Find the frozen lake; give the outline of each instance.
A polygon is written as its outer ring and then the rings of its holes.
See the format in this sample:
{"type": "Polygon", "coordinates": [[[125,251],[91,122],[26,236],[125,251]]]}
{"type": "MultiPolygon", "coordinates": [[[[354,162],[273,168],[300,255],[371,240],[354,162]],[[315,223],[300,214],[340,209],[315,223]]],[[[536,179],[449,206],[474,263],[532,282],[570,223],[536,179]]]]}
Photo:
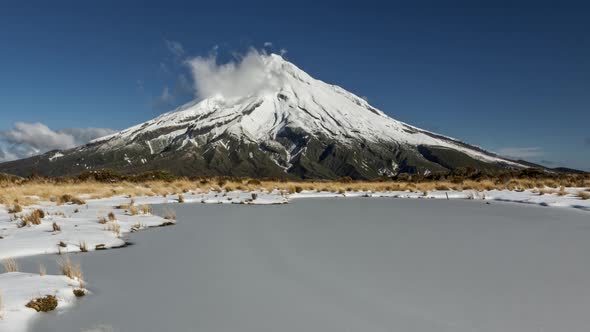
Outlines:
{"type": "MultiPolygon", "coordinates": [[[[131,236],[132,246],[123,249],[72,255],[81,262],[93,295],[81,299],[80,304],[63,313],[42,315],[31,331],[93,331],[92,327],[105,326],[119,332],[172,331],[240,332],[371,331],[503,331],[588,331],[590,322],[590,213],[575,210],[499,203],[486,204],[480,201],[360,198],[356,199],[307,199],[280,206],[196,205],[175,205],[179,223],[175,226],[136,233],[131,236]]],[[[43,261],[50,273],[55,273],[55,255],[20,259],[24,271],[37,271],[38,262],[43,261]]]]}

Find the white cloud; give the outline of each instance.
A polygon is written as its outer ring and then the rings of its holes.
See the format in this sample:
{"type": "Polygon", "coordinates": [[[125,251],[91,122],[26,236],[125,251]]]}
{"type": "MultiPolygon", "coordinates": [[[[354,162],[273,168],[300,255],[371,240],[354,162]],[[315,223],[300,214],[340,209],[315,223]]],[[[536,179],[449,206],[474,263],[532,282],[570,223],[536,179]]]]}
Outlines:
{"type": "Polygon", "coordinates": [[[94,139],[102,137],[115,133],[114,129],[106,128],[67,128],[59,131],[59,132],[71,135],[75,140],[76,146],[84,144],[89,142],[94,139]]]}
{"type": "Polygon", "coordinates": [[[113,129],[103,128],[68,128],[56,131],[41,123],[32,123],[16,122],[11,130],[0,131],[0,161],[5,161],[29,157],[38,154],[57,149],[67,149],[84,144],[93,139],[114,133],[113,129]]]}
{"type": "Polygon", "coordinates": [[[166,103],[167,103],[171,102],[174,98],[172,94],[170,92],[168,87],[166,85],[163,89],[162,93],[159,98],[160,101],[166,103]]]}
{"type": "Polygon", "coordinates": [[[75,138],[71,135],[54,131],[42,123],[32,123],[16,122],[12,130],[3,131],[0,135],[6,142],[14,144],[25,144],[36,150],[49,150],[53,148],[60,149],[70,148],[75,146],[75,138]]]}
{"type": "Polygon", "coordinates": [[[275,87],[280,83],[281,78],[276,72],[271,72],[265,64],[270,55],[251,49],[248,53],[236,61],[232,61],[224,64],[217,64],[217,55],[214,51],[212,55],[205,57],[196,57],[185,61],[191,70],[195,84],[196,96],[202,99],[219,95],[228,98],[246,96],[275,87]]]}
{"type": "Polygon", "coordinates": [[[181,43],[177,41],[165,40],[166,46],[170,52],[179,57],[182,57],[185,53],[184,48],[181,43]]]}
{"type": "Polygon", "coordinates": [[[272,47],[273,43],[271,42],[267,42],[269,41],[263,43],[264,47],[272,47]]]}
{"type": "Polygon", "coordinates": [[[543,148],[539,147],[505,147],[507,148],[502,148],[498,150],[498,154],[502,156],[513,158],[531,158],[543,156],[545,154],[543,148]]]}

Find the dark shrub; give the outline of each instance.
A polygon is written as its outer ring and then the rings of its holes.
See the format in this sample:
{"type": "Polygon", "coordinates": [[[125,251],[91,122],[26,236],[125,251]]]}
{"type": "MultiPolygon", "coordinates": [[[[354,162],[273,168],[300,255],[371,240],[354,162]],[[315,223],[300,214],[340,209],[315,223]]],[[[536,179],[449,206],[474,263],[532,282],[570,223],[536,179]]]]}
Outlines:
{"type": "Polygon", "coordinates": [[[31,300],[30,302],[26,304],[26,307],[31,308],[37,311],[38,312],[46,312],[54,310],[57,307],[58,303],[56,296],[48,295],[44,297],[31,300]]]}

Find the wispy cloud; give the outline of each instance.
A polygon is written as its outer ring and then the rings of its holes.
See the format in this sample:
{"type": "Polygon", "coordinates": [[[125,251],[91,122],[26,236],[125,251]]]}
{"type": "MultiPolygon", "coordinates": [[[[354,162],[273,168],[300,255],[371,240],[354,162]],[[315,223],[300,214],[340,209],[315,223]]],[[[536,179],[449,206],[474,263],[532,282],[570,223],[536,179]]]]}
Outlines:
{"type": "Polygon", "coordinates": [[[545,154],[543,148],[539,147],[506,147],[498,150],[499,155],[511,158],[533,158],[542,156],[545,154]]]}
{"type": "Polygon", "coordinates": [[[137,79],[136,82],[136,87],[139,92],[143,93],[145,90],[144,84],[143,80],[139,79],[137,79]]]}
{"type": "Polygon", "coordinates": [[[160,94],[156,99],[152,101],[152,107],[157,110],[164,109],[171,107],[176,98],[169,87],[165,85],[160,94]]]}
{"type": "Polygon", "coordinates": [[[179,73],[177,82],[178,82],[177,88],[181,93],[193,92],[193,88],[192,84],[185,74],[180,74],[179,73]]]}
{"type": "Polygon", "coordinates": [[[264,47],[272,47],[273,43],[271,42],[267,42],[269,41],[263,43],[264,47]]]}
{"type": "Polygon", "coordinates": [[[171,40],[165,40],[166,47],[167,47],[169,51],[175,55],[175,56],[180,57],[184,56],[185,52],[183,45],[180,42],[171,40]]]}
{"type": "Polygon", "coordinates": [[[168,87],[166,86],[165,86],[159,98],[160,101],[163,102],[167,103],[173,101],[174,99],[173,95],[170,92],[168,87]]]}
{"type": "Polygon", "coordinates": [[[108,135],[114,132],[112,129],[104,128],[68,128],[56,131],[41,123],[34,123],[16,122],[11,130],[0,131],[0,161],[6,161],[16,159],[24,158],[56,149],[66,149],[87,143],[91,140],[100,137],[108,135]]]}

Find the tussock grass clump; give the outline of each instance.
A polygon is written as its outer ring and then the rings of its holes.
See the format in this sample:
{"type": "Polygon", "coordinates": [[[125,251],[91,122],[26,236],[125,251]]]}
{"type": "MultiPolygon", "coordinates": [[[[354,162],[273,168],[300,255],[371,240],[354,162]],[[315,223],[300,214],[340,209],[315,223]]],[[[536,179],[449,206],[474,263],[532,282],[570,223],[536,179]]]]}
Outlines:
{"type": "Polygon", "coordinates": [[[580,191],[577,193],[577,197],[578,197],[583,200],[586,200],[590,199],[590,192],[584,191],[580,191]]]}
{"type": "Polygon", "coordinates": [[[246,184],[248,185],[252,185],[257,186],[261,185],[261,181],[257,179],[251,179],[249,180],[248,180],[246,184]]]}
{"type": "Polygon", "coordinates": [[[147,205],[143,204],[145,205],[141,205],[139,209],[142,214],[151,214],[152,212],[152,207],[149,205],[147,205]]]}
{"type": "Polygon", "coordinates": [[[37,298],[32,300],[25,305],[27,307],[35,310],[38,312],[48,312],[56,309],[58,304],[57,298],[55,296],[51,295],[46,295],[45,297],[37,298]]]}
{"type": "Polygon", "coordinates": [[[41,220],[45,217],[45,213],[42,209],[37,209],[26,215],[22,215],[20,218],[22,223],[18,227],[23,227],[33,225],[37,225],[41,224],[41,220]]]}
{"type": "Polygon", "coordinates": [[[79,244],[80,251],[83,252],[88,252],[87,246],[86,242],[82,241],[79,244]]]}
{"type": "Polygon", "coordinates": [[[77,297],[82,297],[86,295],[86,292],[82,289],[73,289],[73,294],[77,297]]]}
{"type": "Polygon", "coordinates": [[[2,261],[2,262],[5,272],[9,273],[10,272],[18,272],[19,267],[18,266],[17,262],[13,259],[11,258],[7,258],[2,261]]]}
{"type": "Polygon", "coordinates": [[[52,226],[53,232],[57,232],[61,231],[61,228],[57,223],[53,222],[52,226]]]}
{"type": "Polygon", "coordinates": [[[111,211],[112,212],[109,212],[108,216],[108,220],[111,221],[115,221],[116,219],[116,218],[115,214],[111,211]]]}
{"type": "Polygon", "coordinates": [[[108,222],[106,217],[99,217],[98,221],[100,225],[101,224],[106,224],[108,222]]]}
{"type": "Polygon", "coordinates": [[[107,223],[105,229],[105,230],[109,231],[113,233],[118,237],[122,236],[121,235],[120,227],[121,227],[119,223],[115,220],[115,221],[107,223]]]}
{"type": "Polygon", "coordinates": [[[11,207],[13,208],[9,208],[8,211],[10,214],[19,213],[23,210],[21,205],[17,203],[16,203],[11,207]]]}
{"type": "Polygon", "coordinates": [[[178,201],[179,203],[183,203],[185,202],[184,195],[180,194],[178,196],[178,201]]]}
{"type": "Polygon", "coordinates": [[[87,203],[83,200],[75,196],[69,194],[65,194],[63,195],[62,195],[58,198],[57,203],[60,205],[68,203],[71,203],[77,205],[83,205],[87,203]]]}
{"type": "Polygon", "coordinates": [[[129,206],[128,210],[131,215],[138,215],[139,213],[139,209],[134,205],[130,205],[132,206],[129,206]]]}
{"type": "Polygon", "coordinates": [[[83,276],[81,268],[79,264],[77,263],[72,263],[69,257],[66,254],[65,258],[58,260],[58,265],[62,274],[73,280],[83,281],[83,276]]]}

